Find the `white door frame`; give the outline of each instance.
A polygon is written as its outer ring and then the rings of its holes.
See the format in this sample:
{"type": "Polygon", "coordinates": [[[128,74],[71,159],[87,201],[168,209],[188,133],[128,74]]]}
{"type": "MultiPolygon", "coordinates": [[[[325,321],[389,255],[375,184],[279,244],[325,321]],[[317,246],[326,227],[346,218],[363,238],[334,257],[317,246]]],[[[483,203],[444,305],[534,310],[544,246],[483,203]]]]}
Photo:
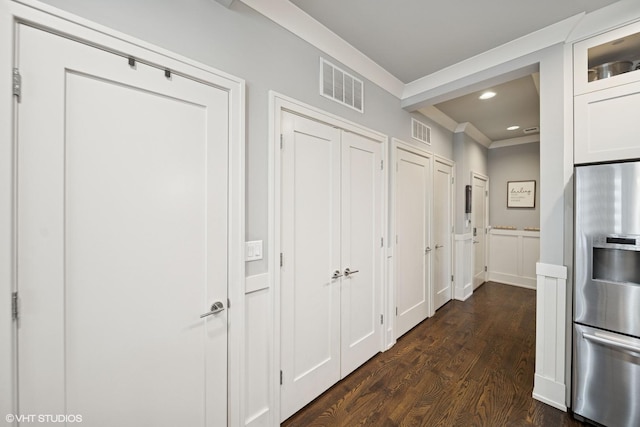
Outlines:
{"type": "MultiPolygon", "coordinates": [[[[280,296],[281,288],[280,262],[281,244],[281,169],[282,163],[280,147],[282,125],[281,120],[281,111],[286,111],[296,114],[351,132],[358,134],[383,144],[383,152],[388,154],[388,137],[383,134],[276,92],[269,91],[269,146],[268,150],[269,162],[268,184],[269,188],[268,202],[269,222],[268,238],[269,244],[269,282],[273,285],[271,298],[273,322],[270,328],[273,336],[271,350],[271,370],[269,377],[271,388],[269,405],[271,417],[269,421],[271,425],[280,425],[280,296]]],[[[382,214],[383,224],[387,224],[388,188],[388,175],[387,158],[383,159],[385,165],[382,214]]],[[[382,268],[381,274],[383,279],[382,288],[382,307],[387,307],[386,300],[386,250],[383,250],[380,261],[382,268]]],[[[380,347],[381,352],[386,349],[386,333],[383,337],[380,347]]],[[[386,225],[383,229],[383,234],[384,243],[388,241],[388,233],[386,225]]],[[[390,317],[388,313],[384,313],[385,321],[383,326],[386,331],[386,323],[390,317]]]]}
{"type": "MultiPolygon", "coordinates": [[[[473,189],[474,177],[486,181],[486,192],[483,196],[485,199],[485,206],[483,230],[485,231],[484,247],[485,265],[489,266],[488,251],[489,250],[488,243],[489,206],[489,177],[483,174],[477,172],[471,171],[471,179],[470,183],[473,189]]],[[[475,251],[472,250],[471,269],[472,287],[473,289],[473,285],[475,258],[475,251]]],[[[473,239],[473,228],[477,226],[473,220],[473,214],[471,214],[471,219],[472,241],[473,239]]],[[[484,277],[486,282],[488,275],[488,271],[485,271],[484,277]]]]}
{"type": "MultiPolygon", "coordinates": [[[[451,192],[450,221],[452,229],[449,234],[450,236],[449,242],[450,260],[450,270],[452,276],[455,270],[455,253],[454,249],[455,241],[455,234],[454,229],[456,209],[456,187],[453,181],[450,186],[451,192]]],[[[452,169],[452,177],[455,181],[456,173],[456,165],[454,161],[450,159],[438,155],[434,155],[434,167],[436,163],[441,163],[450,166],[452,169]]],[[[451,280],[450,284],[451,294],[451,300],[455,299],[455,281],[451,280]]],[[[435,292],[435,288],[432,295],[433,299],[435,292]]],[[[435,166],[433,172],[435,177],[435,166]]]]}
{"type": "MultiPolygon", "coordinates": [[[[228,260],[229,282],[228,293],[233,309],[229,309],[228,360],[228,418],[230,425],[240,425],[243,419],[244,373],[244,308],[245,268],[244,257],[245,211],[245,86],[244,80],[137,39],[34,0],[0,0],[0,68],[8,76],[14,67],[15,25],[21,22],[77,40],[123,56],[133,56],[139,61],[166,68],[204,83],[213,85],[229,93],[229,141],[228,260]]],[[[10,79],[0,79],[0,172],[0,241],[4,243],[0,247],[0,294],[7,296],[16,289],[15,226],[15,188],[15,141],[14,129],[16,100],[13,96],[10,79]]],[[[16,356],[16,323],[11,320],[11,304],[8,298],[3,297],[0,304],[0,340],[13,343],[0,349],[0,395],[5,396],[0,401],[0,412],[4,414],[16,414],[18,405],[17,399],[16,356]]]]}
{"type": "MultiPolygon", "coordinates": [[[[431,170],[431,185],[429,189],[429,196],[433,201],[433,168],[434,156],[432,152],[408,143],[396,138],[392,138],[392,154],[391,165],[396,164],[398,157],[398,150],[403,150],[429,159],[431,170]]],[[[391,318],[394,327],[392,337],[395,337],[395,321],[396,291],[395,274],[397,261],[394,250],[395,246],[395,242],[389,242],[389,254],[391,257],[391,268],[394,274],[389,276],[389,309],[392,313],[391,318]]],[[[397,219],[396,204],[396,193],[394,190],[391,197],[391,207],[390,236],[395,236],[397,232],[396,217],[397,219]]],[[[429,289],[427,290],[429,297],[429,317],[433,316],[435,312],[433,301],[433,272],[431,258],[429,256],[429,289]]],[[[428,246],[432,247],[432,225],[433,203],[429,203],[429,221],[427,225],[429,238],[428,246]]],[[[391,188],[395,189],[397,178],[397,172],[395,167],[390,167],[391,181],[391,188]]]]}

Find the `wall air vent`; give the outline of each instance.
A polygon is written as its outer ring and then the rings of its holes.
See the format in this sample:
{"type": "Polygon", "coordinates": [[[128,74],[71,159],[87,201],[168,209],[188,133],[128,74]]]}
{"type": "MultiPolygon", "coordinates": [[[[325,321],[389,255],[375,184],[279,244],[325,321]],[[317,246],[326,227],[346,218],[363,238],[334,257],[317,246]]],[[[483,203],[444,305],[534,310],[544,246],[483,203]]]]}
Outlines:
{"type": "Polygon", "coordinates": [[[419,121],[412,117],[411,122],[411,132],[412,138],[429,145],[431,145],[431,128],[425,124],[419,121]]]}
{"type": "Polygon", "coordinates": [[[320,58],[320,94],[337,102],[363,113],[364,104],[363,99],[364,95],[363,90],[364,86],[362,81],[325,60],[326,59],[320,58]]]}
{"type": "Polygon", "coordinates": [[[533,127],[525,128],[523,131],[524,134],[528,134],[539,133],[540,131],[539,127],[535,126],[533,127]]]}

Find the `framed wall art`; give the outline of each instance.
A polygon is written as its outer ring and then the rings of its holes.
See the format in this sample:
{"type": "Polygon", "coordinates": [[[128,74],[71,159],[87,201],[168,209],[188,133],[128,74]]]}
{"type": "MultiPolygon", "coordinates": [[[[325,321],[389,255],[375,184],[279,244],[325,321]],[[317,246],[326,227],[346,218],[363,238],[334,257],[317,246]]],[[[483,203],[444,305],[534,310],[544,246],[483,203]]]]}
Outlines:
{"type": "Polygon", "coordinates": [[[535,208],[535,204],[536,180],[531,180],[527,181],[507,181],[507,208],[535,208]]]}

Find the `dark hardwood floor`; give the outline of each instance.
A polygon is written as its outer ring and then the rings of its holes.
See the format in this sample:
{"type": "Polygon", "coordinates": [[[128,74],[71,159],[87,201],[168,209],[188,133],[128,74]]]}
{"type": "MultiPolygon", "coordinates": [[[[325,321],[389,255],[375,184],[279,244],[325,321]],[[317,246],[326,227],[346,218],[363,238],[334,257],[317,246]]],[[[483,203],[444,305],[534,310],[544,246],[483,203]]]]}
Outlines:
{"type": "Polygon", "coordinates": [[[435,316],[423,322],[399,339],[395,346],[386,352],[379,354],[283,423],[286,427],[301,426],[560,426],[583,426],[566,413],[534,400],[531,396],[533,387],[535,347],[535,291],[491,282],[486,282],[466,302],[452,301],[436,312],[435,316]]]}

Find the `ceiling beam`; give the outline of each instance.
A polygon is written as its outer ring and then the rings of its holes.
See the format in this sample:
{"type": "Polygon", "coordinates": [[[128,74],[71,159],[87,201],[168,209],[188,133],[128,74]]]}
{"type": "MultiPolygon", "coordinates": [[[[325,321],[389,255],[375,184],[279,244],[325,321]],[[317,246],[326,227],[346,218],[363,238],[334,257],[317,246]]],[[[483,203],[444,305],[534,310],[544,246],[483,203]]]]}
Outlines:
{"type": "Polygon", "coordinates": [[[535,59],[537,53],[544,49],[564,42],[586,13],[581,13],[475,56],[448,67],[405,85],[401,104],[403,108],[409,111],[413,111],[428,105],[432,105],[467,94],[486,87],[529,75],[538,71],[538,65],[535,59]],[[503,75],[509,80],[499,81],[503,75]]]}

